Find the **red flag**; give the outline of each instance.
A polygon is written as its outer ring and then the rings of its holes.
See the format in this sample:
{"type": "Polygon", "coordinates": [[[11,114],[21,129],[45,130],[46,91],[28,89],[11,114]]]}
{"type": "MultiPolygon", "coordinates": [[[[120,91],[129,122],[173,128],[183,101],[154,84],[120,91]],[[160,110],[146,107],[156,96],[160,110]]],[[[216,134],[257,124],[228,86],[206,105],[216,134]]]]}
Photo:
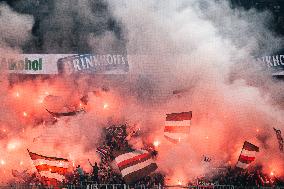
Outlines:
{"type": "Polygon", "coordinates": [[[145,150],[134,150],[134,151],[123,153],[119,155],[115,158],[116,163],[126,183],[132,183],[148,175],[157,169],[157,165],[152,158],[152,157],[151,153],[145,150]]]}
{"type": "Polygon", "coordinates": [[[192,114],[192,112],[190,111],[188,112],[175,113],[167,114],[165,123],[164,134],[165,138],[174,143],[177,143],[181,141],[182,140],[186,139],[189,133],[190,129],[192,114]]]}
{"type": "Polygon", "coordinates": [[[237,167],[244,169],[246,169],[249,165],[250,163],[254,161],[256,156],[256,152],[259,152],[259,147],[256,146],[246,141],[245,141],[240,155],[237,163],[236,166],[237,167]]]}
{"type": "Polygon", "coordinates": [[[66,159],[54,157],[49,157],[37,154],[29,151],[29,154],[36,168],[39,173],[44,184],[48,186],[52,186],[57,187],[61,181],[62,182],[65,178],[65,175],[67,171],[69,164],[68,160],[66,159]]]}

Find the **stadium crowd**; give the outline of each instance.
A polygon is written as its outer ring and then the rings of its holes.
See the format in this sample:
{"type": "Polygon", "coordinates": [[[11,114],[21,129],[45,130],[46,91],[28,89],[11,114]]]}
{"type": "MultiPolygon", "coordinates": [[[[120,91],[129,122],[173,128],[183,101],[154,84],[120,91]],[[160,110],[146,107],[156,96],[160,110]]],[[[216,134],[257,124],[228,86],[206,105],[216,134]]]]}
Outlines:
{"type": "MultiPolygon", "coordinates": [[[[101,162],[92,164],[90,160],[89,161],[90,166],[92,166],[92,172],[90,173],[85,172],[80,165],[74,167],[73,172],[67,173],[63,186],[69,185],[78,186],[85,186],[89,184],[125,184],[125,183],[122,177],[117,171],[113,170],[110,164],[114,159],[113,154],[121,149],[130,148],[127,139],[130,136],[138,135],[138,130],[127,131],[127,125],[122,125],[118,126],[112,126],[105,129],[105,139],[101,146],[97,148],[97,152],[101,155],[101,162]]],[[[284,180],[273,175],[263,174],[261,166],[248,170],[242,170],[228,166],[222,168],[212,175],[206,175],[186,184],[189,186],[198,185],[234,185],[243,188],[249,187],[271,186],[271,187],[278,186],[284,186],[284,180]]],[[[152,188],[158,185],[165,185],[165,176],[161,173],[154,173],[150,175],[142,178],[133,185],[143,185],[147,188],[152,188]]],[[[28,177],[22,180],[23,184],[32,185],[41,185],[40,177],[37,173],[33,173],[28,177]]],[[[151,145],[144,148],[151,152],[154,159],[158,154],[151,145]]]]}

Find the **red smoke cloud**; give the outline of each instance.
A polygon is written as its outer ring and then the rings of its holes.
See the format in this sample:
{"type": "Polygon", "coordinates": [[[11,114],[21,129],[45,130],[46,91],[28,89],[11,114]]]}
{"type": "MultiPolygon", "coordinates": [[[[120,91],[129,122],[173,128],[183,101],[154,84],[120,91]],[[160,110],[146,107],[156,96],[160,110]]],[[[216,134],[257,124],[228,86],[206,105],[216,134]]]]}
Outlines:
{"type": "MultiPolygon", "coordinates": [[[[102,83],[107,83],[103,77],[98,79],[92,76],[66,77],[56,76],[43,80],[39,78],[15,83],[9,81],[8,77],[1,75],[0,92],[0,102],[2,109],[0,116],[0,181],[6,181],[12,178],[11,169],[35,171],[32,165],[26,149],[45,155],[67,158],[75,165],[80,164],[89,172],[88,160],[99,161],[98,155],[94,151],[101,141],[102,129],[112,124],[127,123],[140,129],[140,136],[131,138],[128,142],[136,148],[142,148],[144,144],[159,141],[159,145],[155,145],[159,153],[157,160],[160,171],[166,174],[167,182],[171,184],[183,184],[196,177],[211,172],[212,168],[236,163],[245,139],[261,148],[252,166],[262,164],[265,172],[283,176],[284,162],[279,150],[273,127],[283,130],[283,107],[278,106],[282,83],[275,84],[268,74],[252,63],[258,64],[249,56],[256,51],[261,51],[258,42],[263,42],[270,51],[268,41],[262,41],[262,33],[254,34],[258,31],[266,32],[263,24],[249,13],[240,12],[240,16],[223,4],[213,4],[209,2],[207,11],[202,10],[194,3],[187,5],[183,10],[177,5],[173,5],[169,2],[159,6],[148,3],[129,4],[122,8],[114,2],[110,1],[114,15],[119,17],[129,32],[128,39],[129,59],[132,67],[129,75],[125,76],[125,82],[109,82],[110,92],[102,91],[102,83]],[[163,130],[166,113],[189,111],[193,112],[192,125],[189,138],[186,142],[175,145],[164,139],[163,130]],[[45,109],[58,112],[74,110],[82,106],[80,98],[88,94],[88,103],[85,107],[86,112],[72,117],[61,118],[53,125],[47,123],[53,118],[45,109]],[[172,90],[188,89],[179,95],[173,95],[172,90]],[[212,159],[211,163],[205,163],[201,160],[204,155],[212,159]],[[210,17],[216,10],[226,15],[210,17]],[[230,24],[235,24],[234,33],[228,28],[232,28],[230,24]],[[159,11],[153,11],[155,6],[159,11]],[[225,27],[224,32],[220,25],[225,27]]],[[[269,35],[273,41],[279,42],[277,38],[269,35]]]]}

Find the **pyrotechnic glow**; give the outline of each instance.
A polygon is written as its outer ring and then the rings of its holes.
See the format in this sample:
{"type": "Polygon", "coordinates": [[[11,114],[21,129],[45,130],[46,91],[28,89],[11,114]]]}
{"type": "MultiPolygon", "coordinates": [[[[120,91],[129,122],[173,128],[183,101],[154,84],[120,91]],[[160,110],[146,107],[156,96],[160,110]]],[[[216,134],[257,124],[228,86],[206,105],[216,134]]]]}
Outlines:
{"type": "Polygon", "coordinates": [[[270,176],[274,176],[274,172],[272,170],[270,173],[270,176]]]}
{"type": "Polygon", "coordinates": [[[20,95],[20,93],[18,92],[16,92],[16,97],[19,97],[20,95]]]}
{"type": "Polygon", "coordinates": [[[20,144],[18,141],[10,141],[12,142],[8,143],[7,148],[7,150],[11,151],[16,149],[20,144]]]}
{"type": "Polygon", "coordinates": [[[48,93],[46,90],[45,95],[49,95],[49,91],[48,93]]]}
{"type": "Polygon", "coordinates": [[[178,181],[178,185],[182,185],[182,182],[180,181],[178,181]]]}
{"type": "Polygon", "coordinates": [[[20,161],[20,165],[23,165],[23,161],[20,161]]]}
{"type": "Polygon", "coordinates": [[[103,105],[104,110],[105,108],[106,110],[109,106],[109,104],[105,103],[103,105]]]}
{"type": "Polygon", "coordinates": [[[23,112],[23,116],[26,117],[27,117],[28,114],[25,112],[23,112]]]}
{"type": "Polygon", "coordinates": [[[204,138],[209,139],[209,137],[207,136],[204,138]]]}
{"type": "Polygon", "coordinates": [[[16,147],[17,146],[13,143],[9,143],[11,144],[8,144],[7,149],[10,150],[14,150],[16,147]]]}
{"type": "Polygon", "coordinates": [[[160,142],[156,140],[156,141],[153,142],[153,144],[156,148],[157,147],[160,145],[160,142]]]}
{"type": "Polygon", "coordinates": [[[256,129],[256,132],[259,132],[259,129],[256,129]]]}
{"type": "Polygon", "coordinates": [[[6,163],[3,159],[0,161],[1,165],[5,165],[6,163]]]}

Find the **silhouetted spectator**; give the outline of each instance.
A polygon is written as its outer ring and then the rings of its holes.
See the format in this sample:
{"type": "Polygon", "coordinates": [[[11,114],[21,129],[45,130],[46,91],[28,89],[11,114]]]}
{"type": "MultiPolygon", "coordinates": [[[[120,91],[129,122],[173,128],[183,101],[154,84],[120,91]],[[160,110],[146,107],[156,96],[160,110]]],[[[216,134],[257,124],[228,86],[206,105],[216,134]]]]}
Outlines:
{"type": "Polygon", "coordinates": [[[94,181],[98,183],[99,183],[98,175],[99,169],[98,164],[97,166],[97,162],[96,161],[94,165],[91,164],[91,163],[89,159],[88,158],[89,163],[92,167],[93,168],[92,175],[92,181],[94,181]]]}
{"type": "Polygon", "coordinates": [[[80,179],[80,184],[82,185],[85,180],[85,177],[83,169],[79,166],[81,165],[78,165],[76,169],[80,179]]]}

